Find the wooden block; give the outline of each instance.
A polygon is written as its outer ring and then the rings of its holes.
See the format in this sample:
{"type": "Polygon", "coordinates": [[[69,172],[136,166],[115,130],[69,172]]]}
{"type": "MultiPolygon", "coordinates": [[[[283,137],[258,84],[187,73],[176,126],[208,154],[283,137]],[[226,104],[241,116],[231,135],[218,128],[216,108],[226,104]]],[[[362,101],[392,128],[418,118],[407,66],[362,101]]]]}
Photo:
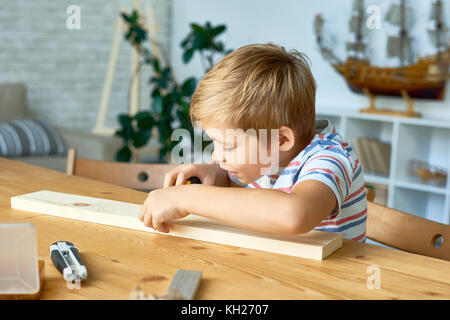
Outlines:
{"type": "Polygon", "coordinates": [[[0,300],[36,300],[40,299],[41,296],[44,289],[45,281],[45,264],[44,260],[38,260],[38,265],[40,284],[38,292],[37,292],[33,294],[0,294],[0,300]]]}
{"type": "Polygon", "coordinates": [[[313,230],[305,234],[290,236],[277,236],[258,233],[236,228],[213,220],[194,215],[190,215],[182,219],[176,220],[170,223],[170,233],[161,233],[145,226],[137,217],[140,211],[141,205],[130,203],[43,190],[37,192],[11,197],[11,207],[15,209],[90,222],[112,226],[162,234],[246,248],[318,260],[322,260],[342,246],[342,234],[332,233],[313,230]]]}

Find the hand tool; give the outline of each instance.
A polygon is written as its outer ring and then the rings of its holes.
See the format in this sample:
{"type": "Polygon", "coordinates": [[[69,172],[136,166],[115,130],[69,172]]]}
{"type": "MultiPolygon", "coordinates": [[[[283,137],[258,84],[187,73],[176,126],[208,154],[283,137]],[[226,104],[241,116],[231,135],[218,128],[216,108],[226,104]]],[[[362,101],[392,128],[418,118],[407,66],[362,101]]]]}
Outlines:
{"type": "Polygon", "coordinates": [[[187,183],[185,184],[201,184],[201,180],[197,177],[193,176],[195,177],[191,177],[189,178],[187,183]]]}
{"type": "Polygon", "coordinates": [[[50,255],[53,263],[60,273],[63,275],[64,279],[68,281],[78,280],[82,281],[87,279],[87,270],[80,257],[79,256],[79,252],[77,248],[73,243],[66,241],[58,241],[53,243],[50,247],[50,255]]]}

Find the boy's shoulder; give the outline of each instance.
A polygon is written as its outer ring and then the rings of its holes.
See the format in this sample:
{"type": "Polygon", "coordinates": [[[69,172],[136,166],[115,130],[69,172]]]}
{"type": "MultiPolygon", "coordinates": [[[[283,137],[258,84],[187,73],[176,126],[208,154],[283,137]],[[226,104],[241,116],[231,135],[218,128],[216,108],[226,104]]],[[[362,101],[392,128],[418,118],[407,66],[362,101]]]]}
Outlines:
{"type": "Polygon", "coordinates": [[[328,154],[332,157],[344,158],[350,162],[353,167],[356,158],[352,148],[348,142],[346,142],[329,120],[318,120],[316,123],[316,133],[311,141],[292,161],[300,161],[304,163],[304,159],[309,159],[322,154],[328,154]]]}

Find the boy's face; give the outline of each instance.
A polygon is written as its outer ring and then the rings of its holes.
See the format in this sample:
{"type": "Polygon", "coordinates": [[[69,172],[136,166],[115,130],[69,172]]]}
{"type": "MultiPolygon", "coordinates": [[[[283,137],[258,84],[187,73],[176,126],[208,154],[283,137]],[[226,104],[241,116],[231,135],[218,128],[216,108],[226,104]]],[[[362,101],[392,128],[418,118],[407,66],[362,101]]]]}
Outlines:
{"type": "Polygon", "coordinates": [[[231,127],[215,126],[204,126],[203,128],[214,144],[214,150],[212,153],[212,159],[219,164],[221,168],[229,172],[231,176],[235,177],[242,183],[248,184],[256,180],[265,174],[269,170],[272,160],[271,154],[275,153],[270,147],[270,141],[271,137],[269,132],[267,138],[257,138],[255,130],[248,130],[244,132],[242,129],[231,129],[231,127]]]}

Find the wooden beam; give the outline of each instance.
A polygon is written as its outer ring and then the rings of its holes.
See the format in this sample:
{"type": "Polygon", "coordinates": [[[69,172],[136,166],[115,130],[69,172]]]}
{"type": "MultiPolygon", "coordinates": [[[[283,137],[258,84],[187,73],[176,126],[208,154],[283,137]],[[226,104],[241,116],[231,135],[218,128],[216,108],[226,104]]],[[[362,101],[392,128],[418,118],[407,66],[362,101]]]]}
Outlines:
{"type": "Polygon", "coordinates": [[[324,232],[313,230],[305,234],[290,236],[277,236],[257,233],[237,228],[209,219],[194,215],[190,215],[184,218],[170,223],[170,233],[161,233],[147,227],[137,218],[141,205],[137,204],[97,198],[43,190],[18,196],[11,197],[11,208],[15,209],[60,217],[149,232],[234,246],[318,260],[322,260],[342,246],[342,234],[324,232]]]}
{"type": "MultiPolygon", "coordinates": [[[[120,16],[114,26],[114,37],[108,65],[107,71],[104,82],[100,104],[98,111],[96,124],[92,131],[94,133],[104,135],[114,135],[115,129],[105,127],[104,124],[105,121],[110,99],[115,71],[117,63],[121,40],[123,36],[123,32],[125,29],[125,25],[120,16]]],[[[122,4],[120,12],[126,12],[126,7],[122,4]]]]}

